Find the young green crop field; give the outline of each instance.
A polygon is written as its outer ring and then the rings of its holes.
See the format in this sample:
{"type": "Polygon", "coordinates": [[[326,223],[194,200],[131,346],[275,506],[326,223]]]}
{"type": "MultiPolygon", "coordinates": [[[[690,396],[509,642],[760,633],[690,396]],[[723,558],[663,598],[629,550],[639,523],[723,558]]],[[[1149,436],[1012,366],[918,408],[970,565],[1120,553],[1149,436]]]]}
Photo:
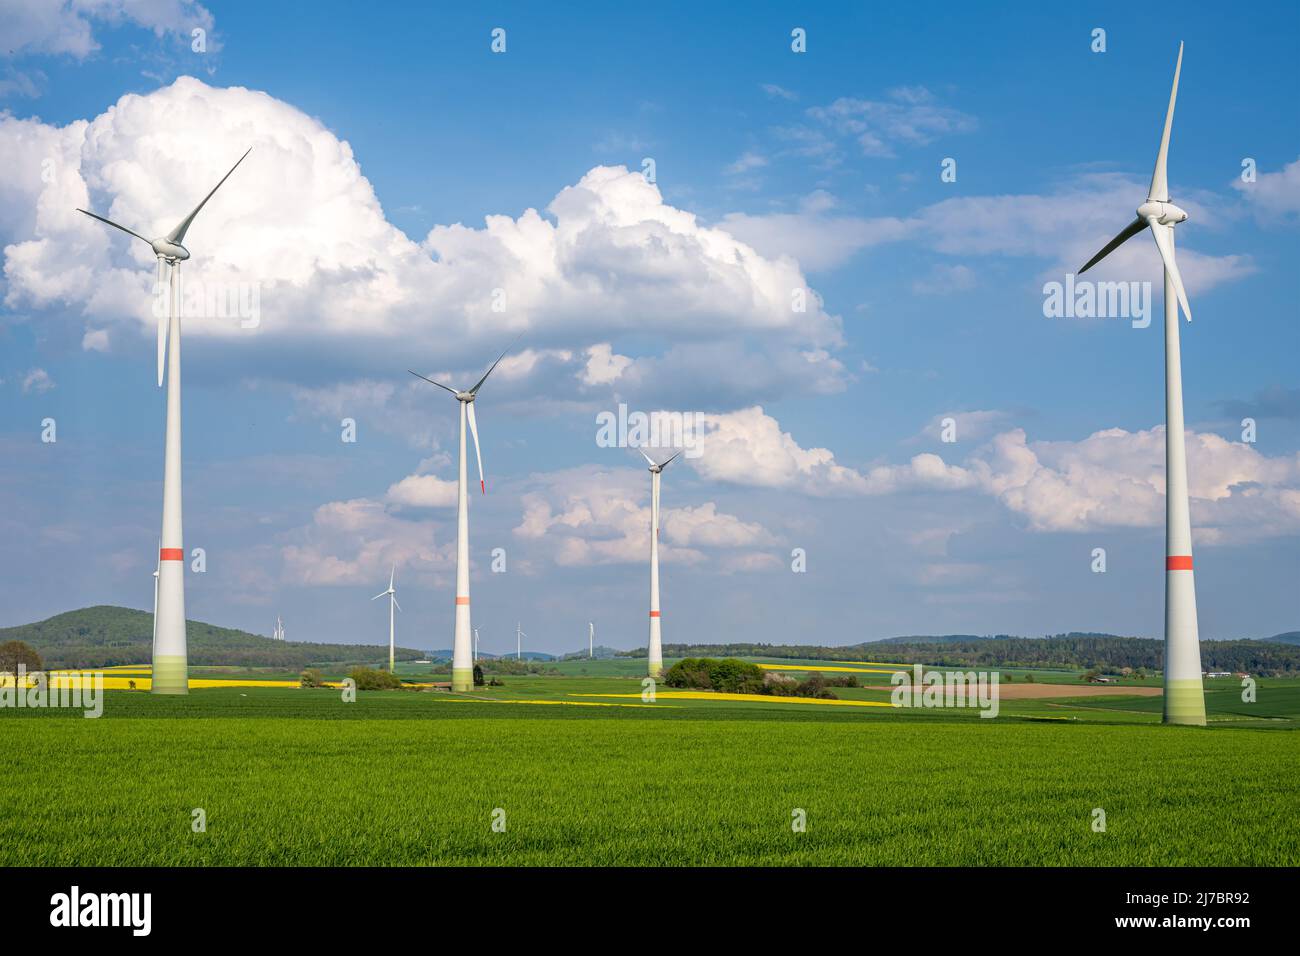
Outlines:
{"type": "MultiPolygon", "coordinates": [[[[1209,685],[1210,728],[1162,727],[1159,697],[1062,698],[1002,701],[999,718],[981,719],[972,711],[912,710],[803,703],[670,699],[642,705],[634,676],[518,677],[460,698],[441,691],[363,692],[350,704],[336,690],[248,687],[196,690],[183,699],[109,690],[101,719],[87,720],[75,711],[0,710],[6,772],[0,778],[0,863],[7,865],[696,865],[700,864],[945,865],[1296,865],[1299,861],[1300,683],[1261,680],[1258,703],[1242,704],[1236,682],[1209,685]],[[193,810],[203,809],[207,831],[193,832],[193,810]],[[1096,808],[1105,813],[1105,832],[1093,831],[1096,808]],[[791,827],[798,810],[807,819],[804,833],[791,827]]],[[[881,691],[835,688],[842,700],[889,700],[881,691]]]]}

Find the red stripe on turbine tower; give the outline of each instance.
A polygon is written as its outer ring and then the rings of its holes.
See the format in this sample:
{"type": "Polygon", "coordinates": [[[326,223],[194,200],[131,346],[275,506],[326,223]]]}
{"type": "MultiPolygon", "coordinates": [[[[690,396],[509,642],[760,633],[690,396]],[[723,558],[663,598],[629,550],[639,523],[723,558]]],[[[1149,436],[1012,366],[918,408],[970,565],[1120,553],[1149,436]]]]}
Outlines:
{"type": "Polygon", "coordinates": [[[183,561],[185,556],[182,548],[161,548],[159,555],[160,561],[166,561],[170,560],[177,561],[183,561]]]}
{"type": "Polygon", "coordinates": [[[652,618],[658,618],[661,616],[661,612],[656,610],[651,610],[648,615],[652,618]]]}
{"type": "Polygon", "coordinates": [[[1193,570],[1193,558],[1189,555],[1183,556],[1167,556],[1167,570],[1193,570]]]}
{"type": "Polygon", "coordinates": [[[470,598],[467,596],[456,596],[456,604],[459,605],[466,605],[466,606],[470,604],[470,598]]]}

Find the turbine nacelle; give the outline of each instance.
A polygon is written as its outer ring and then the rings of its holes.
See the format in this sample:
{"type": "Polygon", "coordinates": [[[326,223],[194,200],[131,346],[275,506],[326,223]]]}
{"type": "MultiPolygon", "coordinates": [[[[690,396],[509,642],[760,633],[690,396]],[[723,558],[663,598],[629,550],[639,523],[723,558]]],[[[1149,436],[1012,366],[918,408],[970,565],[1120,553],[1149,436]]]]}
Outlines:
{"type": "Polygon", "coordinates": [[[1081,275],[1135,235],[1149,229],[1156,244],[1164,267],[1165,274],[1172,287],[1173,295],[1187,320],[1191,321],[1191,311],[1175,256],[1173,226],[1188,220],[1187,212],[1169,201],[1167,159],[1180,72],[1183,48],[1180,44],[1169,103],[1147,200],[1136,209],[1136,218],[1077,271],[1081,275]]]}
{"type": "Polygon", "coordinates": [[[683,453],[680,449],[669,458],[661,463],[657,462],[646,453],[643,449],[638,447],[638,450],[648,464],[648,471],[654,474],[662,473],[664,468],[683,453]]]}
{"type": "Polygon", "coordinates": [[[165,238],[153,239],[149,243],[156,256],[165,260],[170,264],[190,258],[190,254],[187,249],[178,243],[171,242],[165,238]]]}
{"type": "MultiPolygon", "coordinates": [[[[156,284],[161,287],[163,280],[163,263],[176,267],[178,263],[190,259],[190,253],[182,244],[186,234],[199,212],[251,151],[251,146],[194,209],[166,236],[151,240],[119,223],[84,209],[76,210],[87,216],[119,230],[148,244],[158,260],[156,284]]],[[[171,320],[170,309],[160,313],[158,319],[157,344],[157,376],[159,388],[163,385],[168,336],[170,332],[171,320]]],[[[173,271],[173,281],[177,275],[173,271]]]]}
{"type": "Polygon", "coordinates": [[[1171,202],[1148,200],[1136,209],[1137,216],[1143,220],[1153,219],[1162,225],[1171,226],[1184,222],[1189,218],[1187,212],[1171,202]]]}
{"type": "MultiPolygon", "coordinates": [[[[478,392],[492,372],[509,351],[509,346],[488,369],[475,385],[467,390],[458,390],[440,382],[435,381],[408,368],[409,373],[433,385],[453,394],[456,399],[464,405],[461,440],[463,449],[463,428],[466,421],[474,444],[480,478],[481,493],[486,493],[474,406],[474,401],[478,392]]],[[[519,340],[517,336],[511,347],[519,340]]]]}

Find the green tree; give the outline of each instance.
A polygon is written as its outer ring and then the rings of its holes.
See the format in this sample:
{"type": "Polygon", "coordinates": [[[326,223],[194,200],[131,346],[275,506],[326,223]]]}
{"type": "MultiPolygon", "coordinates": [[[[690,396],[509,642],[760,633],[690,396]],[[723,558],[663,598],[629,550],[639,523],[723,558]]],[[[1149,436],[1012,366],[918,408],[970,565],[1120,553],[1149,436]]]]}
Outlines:
{"type": "Polygon", "coordinates": [[[19,640],[11,640],[0,644],[0,673],[12,675],[17,687],[17,677],[19,666],[23,667],[28,674],[43,670],[43,663],[41,657],[34,649],[24,642],[19,640]]]}
{"type": "Polygon", "coordinates": [[[473,668],[473,685],[476,687],[480,687],[485,686],[485,681],[483,669],[480,664],[475,664],[473,668]]]}

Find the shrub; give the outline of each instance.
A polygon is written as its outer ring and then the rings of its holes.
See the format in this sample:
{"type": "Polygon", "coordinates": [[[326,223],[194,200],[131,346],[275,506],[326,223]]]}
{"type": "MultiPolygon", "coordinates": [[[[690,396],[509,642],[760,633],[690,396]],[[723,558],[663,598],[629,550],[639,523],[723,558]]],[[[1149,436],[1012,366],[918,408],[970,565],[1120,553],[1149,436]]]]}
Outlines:
{"type": "Polygon", "coordinates": [[[358,690],[373,690],[396,689],[402,687],[402,683],[397,676],[388,672],[364,666],[358,666],[349,671],[348,676],[353,679],[358,690]]]}
{"type": "Polygon", "coordinates": [[[828,681],[821,672],[813,672],[806,680],[798,684],[794,691],[795,696],[820,699],[838,699],[834,693],[827,687],[828,681]]]}
{"type": "Polygon", "coordinates": [[[315,668],[307,668],[300,674],[300,686],[304,688],[318,688],[324,686],[324,679],[321,671],[315,668]]]}
{"type": "Polygon", "coordinates": [[[485,686],[484,674],[481,665],[475,664],[473,668],[473,685],[476,687],[480,687],[485,686]]]}
{"type": "Polygon", "coordinates": [[[754,664],[736,659],[687,658],[677,662],[663,674],[662,681],[666,686],[679,688],[708,689],[720,692],[758,694],[767,693],[767,686],[763,669],[754,664]]]}

